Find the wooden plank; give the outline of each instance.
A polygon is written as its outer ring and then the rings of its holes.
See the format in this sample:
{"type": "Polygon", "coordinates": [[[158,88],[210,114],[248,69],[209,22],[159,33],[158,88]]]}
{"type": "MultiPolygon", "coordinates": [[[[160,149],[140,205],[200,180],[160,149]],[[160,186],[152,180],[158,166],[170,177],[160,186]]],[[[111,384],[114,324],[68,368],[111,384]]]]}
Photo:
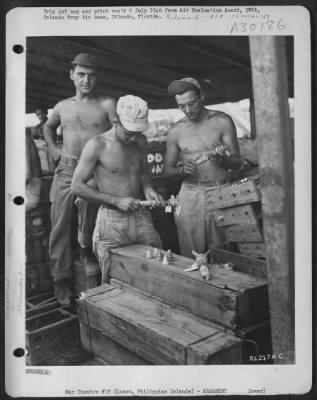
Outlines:
{"type": "Polygon", "coordinates": [[[189,346],[186,350],[187,356],[187,360],[186,364],[190,365],[203,364],[242,364],[243,358],[242,341],[234,336],[220,332],[211,337],[189,346]]]}
{"type": "MultiPolygon", "coordinates": [[[[214,248],[210,248],[210,255],[214,263],[225,263],[232,262],[234,265],[237,271],[244,273],[249,274],[256,276],[260,278],[266,278],[266,261],[259,260],[236,253],[220,249],[214,248]]],[[[248,243],[243,244],[248,246],[248,243]]]]}
{"type": "Polygon", "coordinates": [[[249,179],[245,182],[241,183],[237,182],[229,185],[228,184],[219,186],[220,187],[207,188],[206,195],[207,193],[207,202],[206,206],[208,212],[219,209],[248,203],[257,202],[261,199],[259,190],[254,180],[249,179]]]}
{"type": "Polygon", "coordinates": [[[134,245],[111,250],[111,263],[110,276],[172,304],[183,307],[197,316],[205,318],[233,329],[239,327],[251,325],[257,322],[267,319],[268,310],[263,310],[263,315],[258,312],[249,315],[241,308],[251,302],[257,305],[260,301],[267,306],[267,285],[264,279],[234,271],[227,271],[211,266],[211,280],[207,281],[202,280],[199,271],[184,272],[185,269],[192,265],[193,260],[175,254],[175,259],[172,264],[165,266],[160,262],[154,259],[145,259],[147,249],[154,250],[150,246],[134,245]],[[245,301],[240,303],[242,307],[238,308],[238,301],[240,297],[244,297],[245,301]]]}
{"type": "Polygon", "coordinates": [[[118,343],[112,340],[105,335],[103,331],[98,330],[88,326],[85,324],[80,322],[80,327],[81,343],[84,348],[103,360],[106,365],[150,365],[150,363],[144,359],[140,358],[139,356],[125,348],[118,343]]]}
{"type": "MultiPolygon", "coordinates": [[[[106,336],[151,363],[160,365],[171,364],[185,364],[185,347],[204,338],[209,337],[219,332],[215,325],[208,321],[197,318],[193,318],[191,314],[178,310],[168,305],[125,290],[115,288],[106,292],[87,297],[77,302],[83,302],[86,310],[90,327],[104,332],[106,336]]],[[[81,313],[78,317],[81,321],[81,313]]]]}
{"type": "Polygon", "coordinates": [[[259,223],[255,222],[256,223],[250,223],[238,225],[234,225],[223,228],[225,234],[228,242],[263,242],[263,236],[261,232],[262,231],[261,227],[259,223]]]}
{"type": "Polygon", "coordinates": [[[215,210],[210,214],[214,219],[217,226],[225,226],[237,224],[243,224],[255,222],[259,219],[259,213],[258,208],[255,207],[256,202],[252,204],[247,204],[215,210]]]}
{"type": "Polygon", "coordinates": [[[261,258],[265,259],[267,255],[265,245],[263,242],[256,242],[254,243],[250,242],[246,243],[236,243],[239,249],[240,253],[244,254],[250,257],[254,257],[261,258]]]}

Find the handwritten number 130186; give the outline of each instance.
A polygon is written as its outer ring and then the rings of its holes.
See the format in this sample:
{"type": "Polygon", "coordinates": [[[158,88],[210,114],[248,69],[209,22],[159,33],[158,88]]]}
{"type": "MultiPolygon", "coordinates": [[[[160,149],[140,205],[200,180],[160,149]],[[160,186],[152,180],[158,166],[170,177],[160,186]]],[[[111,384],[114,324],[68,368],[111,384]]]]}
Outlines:
{"type": "Polygon", "coordinates": [[[285,29],[285,24],[283,23],[283,19],[281,19],[277,21],[271,20],[256,23],[240,22],[236,22],[232,25],[230,30],[230,34],[246,32],[250,33],[255,32],[259,33],[262,32],[266,32],[273,31],[277,30],[280,31],[285,29]]]}

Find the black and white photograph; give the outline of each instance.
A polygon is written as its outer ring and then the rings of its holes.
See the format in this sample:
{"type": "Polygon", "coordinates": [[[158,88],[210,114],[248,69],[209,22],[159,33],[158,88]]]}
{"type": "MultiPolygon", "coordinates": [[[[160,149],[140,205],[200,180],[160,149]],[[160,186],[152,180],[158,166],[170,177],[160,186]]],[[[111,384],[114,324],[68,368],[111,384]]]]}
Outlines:
{"type": "Polygon", "coordinates": [[[6,191],[6,387],[10,396],[194,396],[228,394],[266,394],[305,393],[311,386],[311,266],[310,63],[309,18],[304,7],[149,7],[46,7],[13,9],[6,17],[17,24],[7,24],[7,106],[6,153],[13,156],[7,158],[6,191]],[[12,382],[14,374],[21,376],[19,387],[12,382]]]}

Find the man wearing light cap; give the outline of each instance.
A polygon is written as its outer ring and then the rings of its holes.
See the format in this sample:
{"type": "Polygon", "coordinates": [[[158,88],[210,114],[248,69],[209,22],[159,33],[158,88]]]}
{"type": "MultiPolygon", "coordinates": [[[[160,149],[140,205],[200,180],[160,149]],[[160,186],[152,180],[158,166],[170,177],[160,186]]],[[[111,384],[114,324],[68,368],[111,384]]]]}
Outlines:
{"type": "Polygon", "coordinates": [[[219,247],[223,246],[225,239],[223,233],[216,226],[213,220],[206,220],[206,187],[216,187],[230,181],[229,170],[239,169],[241,165],[240,154],[235,126],[230,116],[222,112],[207,109],[203,106],[204,94],[199,83],[196,79],[189,77],[171,82],[168,88],[168,93],[174,96],[178,107],[186,116],[172,126],[167,137],[167,148],[164,160],[164,169],[165,175],[172,177],[180,176],[183,180],[179,196],[179,212],[175,217],[178,233],[181,252],[184,256],[192,257],[192,250],[201,253],[205,252],[210,246],[219,247]]]}
{"type": "Polygon", "coordinates": [[[84,148],[73,178],[72,187],[73,194],[88,201],[100,204],[93,239],[94,251],[99,260],[102,276],[102,284],[109,280],[110,266],[109,249],[125,245],[140,243],[160,248],[161,240],[153,225],[149,211],[141,207],[140,200],[145,199],[159,203],[163,200],[152,187],[147,161],[147,138],[141,133],[148,128],[148,107],[146,102],[139,97],[129,95],[119,98],[117,105],[117,114],[114,120],[114,126],[108,131],[90,140],[84,148]],[[98,186],[98,190],[87,184],[94,174],[98,186]]]}
{"type": "MultiPolygon", "coordinates": [[[[72,218],[75,198],[71,192],[71,186],[72,176],[83,148],[87,141],[99,134],[110,129],[115,113],[116,102],[113,98],[96,94],[97,76],[98,71],[96,57],[90,54],[83,53],[76,56],[71,63],[70,78],[74,84],[76,92],[75,96],[63,100],[56,104],[51,115],[44,126],[44,135],[50,152],[55,160],[60,162],[55,171],[51,192],[52,207],[51,212],[51,218],[52,228],[50,237],[49,248],[51,271],[54,281],[55,294],[60,304],[69,304],[72,295],[71,286],[72,272],[71,268],[72,262],[72,218]],[[63,131],[63,145],[62,150],[56,146],[56,129],[60,124],[63,131]]],[[[83,263],[88,263],[90,260],[92,237],[97,210],[97,205],[90,205],[85,201],[79,199],[75,201],[78,209],[78,240],[80,247],[80,256],[83,263]]]]}

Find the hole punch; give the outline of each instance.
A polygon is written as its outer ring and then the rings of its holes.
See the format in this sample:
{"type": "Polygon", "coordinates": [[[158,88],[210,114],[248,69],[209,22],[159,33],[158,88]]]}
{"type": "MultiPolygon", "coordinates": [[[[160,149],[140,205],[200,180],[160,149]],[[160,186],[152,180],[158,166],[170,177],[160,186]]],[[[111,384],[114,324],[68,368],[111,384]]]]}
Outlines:
{"type": "Polygon", "coordinates": [[[16,357],[23,357],[25,354],[25,350],[22,348],[17,348],[13,351],[13,355],[16,357]]]}
{"type": "Polygon", "coordinates": [[[23,205],[24,203],[24,198],[21,196],[15,196],[13,200],[14,204],[19,205],[23,205]]]}
{"type": "Polygon", "coordinates": [[[24,52],[24,47],[21,45],[14,45],[13,48],[13,52],[17,53],[15,54],[20,54],[24,52]]]}

